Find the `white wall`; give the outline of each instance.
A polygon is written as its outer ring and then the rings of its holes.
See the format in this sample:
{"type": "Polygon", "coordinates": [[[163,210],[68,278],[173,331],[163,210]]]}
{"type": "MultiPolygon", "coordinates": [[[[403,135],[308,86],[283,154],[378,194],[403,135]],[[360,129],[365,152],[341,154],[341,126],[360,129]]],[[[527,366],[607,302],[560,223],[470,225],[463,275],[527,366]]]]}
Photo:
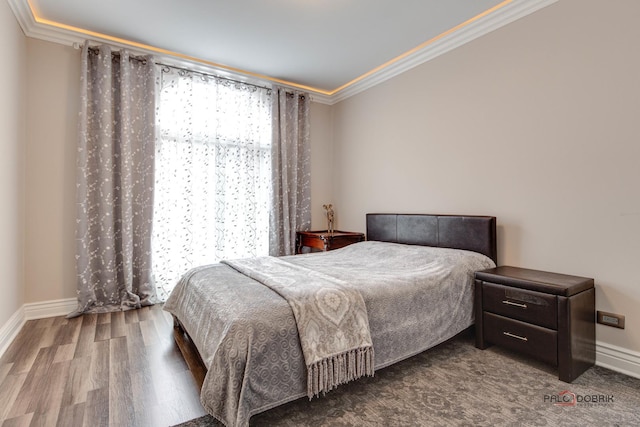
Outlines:
{"type": "Polygon", "coordinates": [[[334,106],[334,199],[341,215],[340,228],[363,231],[366,212],[403,212],[485,214],[498,216],[499,263],[596,278],[598,309],[626,315],[627,328],[623,330],[597,325],[597,340],[640,353],[640,275],[636,274],[640,256],[640,46],[640,1],[563,0],[334,106]]]}
{"type": "Polygon", "coordinates": [[[26,299],[28,303],[76,297],[75,262],[75,186],[77,133],[79,108],[80,68],[80,51],[71,47],[29,38],[28,43],[29,64],[28,73],[28,122],[26,156],[25,266],[26,299]]]}
{"type": "Polygon", "coordinates": [[[27,56],[26,39],[6,2],[0,2],[0,55],[4,61],[0,69],[0,242],[0,330],[24,303],[23,276],[22,272],[23,260],[23,226],[22,217],[24,212],[23,191],[25,128],[25,115],[26,73],[27,56]]]}
{"type": "Polygon", "coordinates": [[[310,126],[311,132],[310,136],[311,146],[311,184],[312,216],[312,230],[321,230],[327,228],[326,215],[322,205],[330,203],[333,203],[333,172],[332,157],[333,153],[332,134],[333,130],[332,123],[331,107],[327,105],[312,102],[310,112],[310,126]]]}

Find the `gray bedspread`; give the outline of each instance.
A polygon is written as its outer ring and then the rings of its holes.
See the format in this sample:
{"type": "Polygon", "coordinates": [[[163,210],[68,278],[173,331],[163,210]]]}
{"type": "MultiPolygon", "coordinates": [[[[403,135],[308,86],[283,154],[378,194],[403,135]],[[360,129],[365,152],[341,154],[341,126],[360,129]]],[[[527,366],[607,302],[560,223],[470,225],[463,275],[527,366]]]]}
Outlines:
{"type": "MultiPolygon", "coordinates": [[[[224,264],[217,264],[193,269],[183,277],[163,307],[178,318],[195,343],[208,370],[201,392],[201,402],[207,411],[227,426],[247,426],[250,416],[307,395],[307,374],[293,312],[287,302],[274,291],[224,264]]],[[[452,337],[473,323],[473,272],[496,266],[489,258],[474,252],[369,241],[358,243],[334,251],[284,257],[281,260],[335,277],[360,291],[365,302],[375,354],[375,368],[379,369],[419,353],[452,337]]]]}
{"type": "Polygon", "coordinates": [[[270,288],[284,298],[292,309],[296,321],[299,339],[307,370],[307,396],[311,398],[330,391],[339,385],[364,376],[374,376],[374,356],[365,303],[359,290],[336,278],[315,270],[299,266],[277,257],[265,256],[245,259],[222,261],[236,270],[270,288]]]}

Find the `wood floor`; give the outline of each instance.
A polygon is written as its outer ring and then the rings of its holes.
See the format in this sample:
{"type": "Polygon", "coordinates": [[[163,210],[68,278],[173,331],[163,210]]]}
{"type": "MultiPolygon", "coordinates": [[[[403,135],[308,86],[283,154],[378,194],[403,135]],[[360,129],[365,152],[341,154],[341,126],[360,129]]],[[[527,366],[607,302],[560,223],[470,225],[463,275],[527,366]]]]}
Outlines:
{"type": "Polygon", "coordinates": [[[170,315],[162,310],[160,305],[124,312],[85,315],[72,319],[60,317],[28,321],[0,361],[0,423],[2,427],[19,426],[168,426],[204,415],[205,411],[199,403],[199,390],[173,339],[173,325],[170,315]]]}

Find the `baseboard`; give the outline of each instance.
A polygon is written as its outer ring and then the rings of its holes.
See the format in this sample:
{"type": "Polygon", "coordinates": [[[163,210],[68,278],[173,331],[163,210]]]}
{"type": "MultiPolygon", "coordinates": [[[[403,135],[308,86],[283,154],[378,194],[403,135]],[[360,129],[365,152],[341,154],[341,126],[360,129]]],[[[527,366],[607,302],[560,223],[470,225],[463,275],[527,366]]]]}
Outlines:
{"type": "Polygon", "coordinates": [[[26,304],[19,308],[0,329],[0,358],[5,353],[9,346],[18,334],[26,322],[26,321],[50,317],[62,316],[74,311],[77,307],[77,298],[65,299],[26,304]]]}
{"type": "Polygon", "coordinates": [[[23,307],[26,320],[31,320],[66,315],[76,310],[78,303],[76,298],[71,298],[69,299],[64,299],[32,303],[25,304],[23,307]]]}
{"type": "Polygon", "coordinates": [[[26,321],[24,313],[24,305],[18,309],[0,329],[0,358],[5,353],[11,343],[19,333],[22,327],[26,321]]]}
{"type": "Polygon", "coordinates": [[[596,365],[637,378],[640,378],[640,353],[629,350],[610,344],[600,342],[596,342],[596,365]]]}

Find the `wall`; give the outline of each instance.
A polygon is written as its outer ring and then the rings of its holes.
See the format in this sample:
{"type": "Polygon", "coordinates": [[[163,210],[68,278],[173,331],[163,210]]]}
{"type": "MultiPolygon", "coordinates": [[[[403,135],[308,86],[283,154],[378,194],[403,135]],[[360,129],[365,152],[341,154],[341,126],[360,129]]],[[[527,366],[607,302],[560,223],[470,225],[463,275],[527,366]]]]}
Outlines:
{"type": "Polygon", "coordinates": [[[71,47],[29,38],[28,43],[29,62],[28,77],[28,125],[26,155],[27,159],[26,172],[25,258],[27,262],[25,270],[26,302],[37,302],[76,297],[75,264],[75,181],[77,128],[79,108],[80,52],[71,47]]]}
{"type": "Polygon", "coordinates": [[[2,207],[0,211],[0,278],[0,331],[24,303],[23,278],[22,272],[23,260],[23,225],[22,218],[24,211],[23,190],[25,129],[25,107],[27,50],[26,39],[17,23],[11,10],[6,2],[0,2],[0,54],[3,59],[3,64],[0,68],[0,203],[2,207]]]}
{"type": "Polygon", "coordinates": [[[334,145],[335,199],[341,213],[341,228],[363,231],[366,212],[402,212],[486,214],[498,217],[499,263],[585,276],[597,279],[597,309],[626,315],[627,328],[623,330],[597,325],[597,340],[640,353],[640,279],[636,267],[640,258],[640,166],[640,58],[637,54],[640,31],[636,18],[640,15],[640,1],[563,0],[334,106],[334,145]]]}
{"type": "Polygon", "coordinates": [[[332,157],[333,153],[332,136],[332,123],[331,106],[324,104],[312,103],[310,111],[310,125],[311,133],[310,137],[311,149],[311,172],[312,230],[319,230],[327,228],[326,216],[325,211],[322,206],[329,203],[333,203],[333,170],[332,157]]]}

